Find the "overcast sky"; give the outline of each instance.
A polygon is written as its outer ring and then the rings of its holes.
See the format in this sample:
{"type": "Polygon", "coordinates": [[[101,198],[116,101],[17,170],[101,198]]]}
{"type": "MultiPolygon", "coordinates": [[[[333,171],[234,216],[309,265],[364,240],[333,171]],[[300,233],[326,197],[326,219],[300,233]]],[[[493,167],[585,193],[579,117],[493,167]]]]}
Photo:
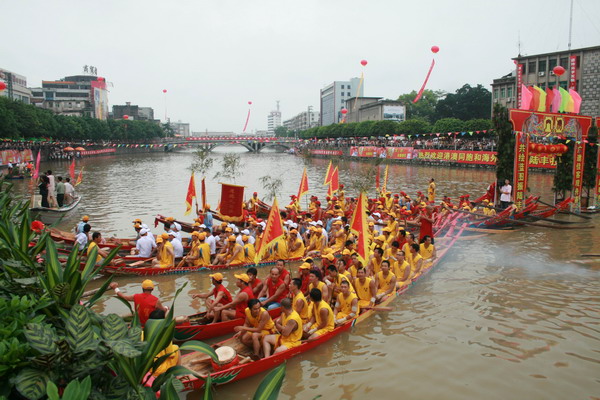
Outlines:
{"type": "MultiPolygon", "coordinates": [[[[517,56],[519,31],[522,55],[567,49],[570,1],[566,0],[457,0],[451,1],[339,0],[212,0],[74,1],[58,0],[48,1],[3,1],[0,49],[0,67],[26,76],[30,87],[39,87],[43,81],[81,73],[84,64],[97,66],[98,74],[114,84],[109,93],[110,106],[127,102],[154,108],[156,118],[164,119],[166,109],[162,89],[167,89],[167,115],[173,121],[190,122],[192,131],[243,131],[249,100],[253,102],[248,132],[266,129],[268,113],[279,99],[284,120],[290,118],[311,106],[319,110],[319,89],[335,80],[344,80],[365,73],[365,96],[392,98],[420,87],[432,58],[431,45],[441,47],[427,88],[452,92],[465,83],[490,85],[493,79],[508,73],[514,67],[511,57],[517,56]],[[359,64],[363,58],[369,62],[364,68],[359,64]]],[[[600,0],[575,0],[572,48],[600,45],[600,0]]]]}

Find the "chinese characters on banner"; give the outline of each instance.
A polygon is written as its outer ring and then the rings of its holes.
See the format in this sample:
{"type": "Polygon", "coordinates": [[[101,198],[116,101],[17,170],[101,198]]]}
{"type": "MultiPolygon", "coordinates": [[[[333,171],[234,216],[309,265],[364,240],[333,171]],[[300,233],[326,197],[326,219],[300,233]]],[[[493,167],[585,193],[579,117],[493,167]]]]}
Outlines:
{"type": "Polygon", "coordinates": [[[522,79],[523,68],[523,64],[517,64],[517,78],[516,76],[517,82],[517,88],[516,86],[517,92],[517,108],[520,108],[521,106],[522,97],[521,90],[523,80],[522,79]]]}
{"type": "Polygon", "coordinates": [[[238,222],[243,220],[243,208],[244,186],[231,185],[222,183],[221,199],[220,206],[220,219],[229,222],[238,222]]]}
{"type": "Polygon", "coordinates": [[[342,156],[343,154],[342,150],[333,150],[315,149],[311,149],[310,152],[311,154],[316,155],[331,155],[342,156]]]}
{"type": "Polygon", "coordinates": [[[518,209],[522,209],[525,193],[527,189],[529,160],[529,135],[523,132],[516,132],[515,151],[514,178],[514,198],[513,200],[518,209]]]}
{"type": "Polygon", "coordinates": [[[6,165],[10,162],[11,163],[20,163],[30,161],[34,160],[33,159],[32,151],[29,149],[20,151],[18,150],[4,150],[0,151],[0,165],[6,165]]]}
{"type": "Polygon", "coordinates": [[[439,150],[433,150],[419,149],[416,157],[421,160],[433,160],[459,163],[464,164],[472,164],[495,165],[496,161],[496,152],[474,151],[439,150]]]}
{"type": "Polygon", "coordinates": [[[413,158],[414,150],[414,148],[410,147],[389,147],[385,150],[387,150],[387,158],[390,159],[398,159],[409,160],[413,158]]]}
{"type": "Polygon", "coordinates": [[[574,199],[573,207],[576,212],[579,212],[581,208],[581,195],[583,179],[585,144],[583,141],[577,141],[574,148],[573,169],[573,179],[572,196],[574,199]]]}
{"type": "Polygon", "coordinates": [[[577,90],[576,75],[577,60],[577,56],[571,55],[569,61],[570,65],[569,66],[570,72],[569,85],[569,89],[576,90],[577,90]]]}

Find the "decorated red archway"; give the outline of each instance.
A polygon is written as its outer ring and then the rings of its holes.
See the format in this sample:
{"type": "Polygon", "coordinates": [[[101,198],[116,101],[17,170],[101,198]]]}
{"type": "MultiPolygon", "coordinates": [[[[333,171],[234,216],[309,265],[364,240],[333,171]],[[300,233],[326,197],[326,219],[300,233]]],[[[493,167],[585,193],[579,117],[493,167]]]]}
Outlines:
{"type": "MultiPolygon", "coordinates": [[[[575,142],[573,162],[573,180],[571,193],[574,200],[573,207],[575,211],[579,212],[581,207],[581,196],[585,155],[585,146],[590,128],[592,124],[592,117],[572,114],[537,112],[527,110],[509,109],[509,118],[516,136],[515,147],[514,180],[514,203],[518,208],[522,208],[528,183],[530,137],[550,137],[569,138],[575,142]]],[[[596,186],[597,202],[599,198],[598,194],[600,181],[597,176],[596,186]]],[[[600,157],[597,165],[600,169],[600,157]]]]}
{"type": "MultiPolygon", "coordinates": [[[[597,147],[598,145],[597,154],[596,176],[595,189],[595,204],[594,204],[596,208],[600,208],[600,145],[600,141],[597,141],[597,147]]],[[[600,117],[596,117],[596,125],[598,129],[598,132],[600,132],[600,117]]]]}

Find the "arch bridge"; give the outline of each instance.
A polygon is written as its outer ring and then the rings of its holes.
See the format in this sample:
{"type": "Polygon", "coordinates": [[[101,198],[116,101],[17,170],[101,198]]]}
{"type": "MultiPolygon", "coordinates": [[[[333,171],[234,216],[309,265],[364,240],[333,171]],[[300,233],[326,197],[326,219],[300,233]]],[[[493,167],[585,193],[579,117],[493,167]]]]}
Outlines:
{"type": "Polygon", "coordinates": [[[261,137],[251,136],[234,136],[228,137],[222,136],[212,137],[208,136],[206,137],[189,137],[184,140],[174,141],[173,144],[177,144],[184,143],[188,146],[200,147],[210,151],[219,146],[239,145],[247,149],[249,152],[258,153],[265,148],[276,148],[282,150],[288,150],[294,147],[297,142],[297,140],[290,138],[261,137]]]}

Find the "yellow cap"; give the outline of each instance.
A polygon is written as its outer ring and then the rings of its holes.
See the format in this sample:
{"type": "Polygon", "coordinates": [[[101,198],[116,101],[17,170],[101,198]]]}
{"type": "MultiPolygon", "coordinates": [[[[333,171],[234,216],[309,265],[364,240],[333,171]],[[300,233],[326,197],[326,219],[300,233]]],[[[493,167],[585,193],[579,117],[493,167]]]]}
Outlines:
{"type": "Polygon", "coordinates": [[[82,219],[82,221],[86,222],[89,221],[89,216],[85,215],[87,216],[83,216],[82,219]]]}
{"type": "Polygon", "coordinates": [[[198,236],[200,240],[205,240],[207,235],[206,234],[205,232],[200,232],[198,236]]]}
{"type": "Polygon", "coordinates": [[[156,243],[161,243],[163,242],[163,238],[161,236],[157,236],[156,239],[156,243]]]}
{"type": "Polygon", "coordinates": [[[236,241],[236,237],[235,235],[231,235],[228,237],[228,241],[230,242],[234,242],[236,241]]]}
{"type": "Polygon", "coordinates": [[[228,226],[225,230],[225,232],[233,232],[233,229],[229,227],[228,226]]]}
{"type": "Polygon", "coordinates": [[[168,240],[169,238],[169,234],[165,232],[166,233],[163,233],[160,235],[163,240],[168,240]]]}
{"type": "Polygon", "coordinates": [[[300,265],[300,269],[310,269],[311,267],[309,263],[306,262],[300,265]]]}
{"type": "Polygon", "coordinates": [[[234,274],[234,277],[243,281],[247,283],[251,282],[249,276],[245,273],[241,273],[243,274],[234,274]]]}
{"type": "Polygon", "coordinates": [[[135,224],[141,224],[142,222],[142,220],[138,218],[139,219],[134,219],[132,222],[135,224]]]}
{"type": "Polygon", "coordinates": [[[174,217],[168,217],[164,219],[169,222],[173,222],[174,221],[174,217]]]}
{"type": "Polygon", "coordinates": [[[374,222],[369,222],[368,225],[370,226],[374,226],[374,222]]]}
{"type": "Polygon", "coordinates": [[[384,242],[386,240],[385,236],[381,235],[378,236],[374,239],[377,240],[384,242]]]}
{"type": "Polygon", "coordinates": [[[242,241],[246,242],[247,240],[248,242],[248,236],[246,235],[242,235],[242,241]]]}
{"type": "Polygon", "coordinates": [[[195,237],[199,237],[200,236],[200,232],[196,231],[195,231],[191,233],[191,236],[195,237]]]}
{"type": "Polygon", "coordinates": [[[351,255],[351,251],[349,249],[345,249],[342,251],[342,255],[346,256],[347,255],[351,255]]]}
{"type": "Polygon", "coordinates": [[[142,289],[152,289],[154,288],[154,284],[152,280],[147,279],[142,282],[142,289]]]}
{"type": "Polygon", "coordinates": [[[209,277],[214,279],[218,281],[222,281],[223,280],[223,276],[222,274],[217,272],[218,273],[210,274],[209,277]]]}
{"type": "Polygon", "coordinates": [[[335,260],[335,256],[333,254],[329,253],[322,257],[328,259],[329,261],[333,261],[335,260]]]}

